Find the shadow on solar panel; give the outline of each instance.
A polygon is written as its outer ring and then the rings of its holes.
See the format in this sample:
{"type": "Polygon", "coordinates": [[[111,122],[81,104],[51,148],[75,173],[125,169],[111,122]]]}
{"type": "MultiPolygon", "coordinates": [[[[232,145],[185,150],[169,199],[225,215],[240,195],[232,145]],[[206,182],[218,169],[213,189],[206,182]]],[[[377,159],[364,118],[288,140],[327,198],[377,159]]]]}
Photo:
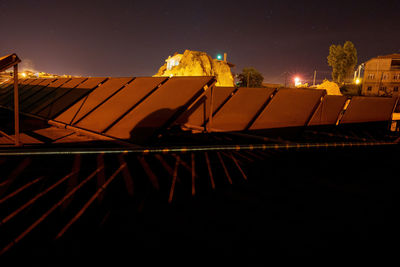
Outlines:
{"type": "MultiPolygon", "coordinates": [[[[134,127],[129,133],[129,139],[135,142],[140,143],[152,141],[152,138],[157,137],[153,135],[155,135],[160,127],[160,121],[167,121],[177,113],[178,113],[185,107],[180,107],[175,109],[162,108],[151,113],[146,117],[137,123],[134,127]]],[[[181,120],[181,123],[185,124],[188,121],[184,120],[181,120]]]]}

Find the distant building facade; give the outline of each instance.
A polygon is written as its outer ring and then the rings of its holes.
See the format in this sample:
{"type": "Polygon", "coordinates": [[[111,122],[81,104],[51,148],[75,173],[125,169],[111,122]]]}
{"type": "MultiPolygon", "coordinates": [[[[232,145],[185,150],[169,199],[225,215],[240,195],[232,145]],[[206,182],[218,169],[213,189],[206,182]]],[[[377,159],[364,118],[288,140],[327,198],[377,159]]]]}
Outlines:
{"type": "Polygon", "coordinates": [[[362,95],[371,96],[391,96],[399,94],[400,82],[400,54],[390,54],[392,55],[379,56],[370,60],[365,63],[365,68],[362,89],[362,95]]]}

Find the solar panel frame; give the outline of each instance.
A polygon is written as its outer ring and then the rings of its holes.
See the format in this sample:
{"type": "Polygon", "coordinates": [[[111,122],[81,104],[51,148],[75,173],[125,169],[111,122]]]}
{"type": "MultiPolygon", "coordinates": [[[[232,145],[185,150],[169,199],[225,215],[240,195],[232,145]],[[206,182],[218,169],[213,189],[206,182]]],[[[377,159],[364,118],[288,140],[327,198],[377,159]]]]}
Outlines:
{"type": "MultiPolygon", "coordinates": [[[[187,127],[204,127],[208,120],[209,119],[211,102],[211,91],[212,90],[208,89],[203,99],[199,100],[195,106],[188,110],[177,120],[176,124],[183,124],[187,127]]],[[[224,103],[238,88],[232,87],[213,87],[213,102],[212,113],[214,114],[216,110],[218,110],[224,103]]]]}
{"type": "Polygon", "coordinates": [[[7,82],[1,85],[0,90],[0,98],[9,92],[9,90],[11,90],[13,84],[12,80],[11,82],[7,82]]]}
{"type": "Polygon", "coordinates": [[[74,125],[78,127],[91,130],[100,133],[104,131],[117,120],[122,117],[136,105],[142,101],[158,88],[158,87],[169,79],[166,77],[137,77],[131,82],[116,93],[86,116],[81,118],[80,120],[75,121],[74,125]]]}
{"type": "Polygon", "coordinates": [[[46,87],[57,79],[53,78],[47,78],[43,80],[43,81],[36,85],[30,88],[30,90],[25,90],[19,97],[20,104],[24,102],[24,101],[32,96],[38,92],[45,87],[46,87]]]}
{"type": "Polygon", "coordinates": [[[38,85],[46,80],[47,79],[41,78],[39,79],[37,79],[29,84],[30,85],[25,86],[19,90],[19,96],[21,96],[31,89],[38,85]]]}
{"type": "MultiPolygon", "coordinates": [[[[6,83],[2,84],[2,87],[0,87],[0,99],[6,96],[6,94],[13,92],[14,88],[14,81],[12,80],[6,83]]],[[[23,82],[29,79],[21,79],[23,80],[18,80],[18,83],[19,89],[21,85],[26,85],[21,82],[23,82]]]]}
{"type": "MultiPolygon", "coordinates": [[[[0,72],[4,71],[9,68],[14,67],[19,63],[21,62],[20,58],[14,53],[13,54],[5,55],[7,56],[0,57],[0,72]]],[[[15,71],[15,68],[14,69],[15,71]]]]}
{"type": "Polygon", "coordinates": [[[340,121],[340,124],[359,123],[378,122],[391,121],[393,111],[398,98],[378,97],[373,97],[353,96],[350,102],[340,121]]]}
{"type": "Polygon", "coordinates": [[[215,82],[213,77],[173,77],[163,84],[157,90],[128,113],[105,131],[106,135],[115,137],[121,139],[134,139],[135,142],[141,142],[153,136],[167,127],[174,121],[192,104],[204,93],[204,86],[210,86],[215,82]],[[167,97],[174,94],[174,97],[167,97]]]}
{"type": "Polygon", "coordinates": [[[40,90],[40,91],[28,99],[27,99],[23,102],[22,107],[23,111],[28,113],[38,105],[34,105],[38,103],[40,104],[42,100],[46,101],[47,99],[47,95],[51,94],[53,92],[58,88],[65,84],[71,80],[71,78],[59,78],[40,90]]]}
{"type": "Polygon", "coordinates": [[[77,86],[68,90],[62,95],[56,99],[50,104],[39,112],[38,115],[49,119],[52,119],[59,114],[78,101],[83,97],[88,94],[101,83],[108,79],[104,77],[97,77],[95,78],[89,78],[84,81],[77,86]]]}
{"type": "Polygon", "coordinates": [[[238,89],[236,93],[229,99],[213,117],[212,119],[211,126],[208,122],[208,126],[213,131],[241,131],[246,130],[248,126],[264,105],[271,97],[276,90],[272,88],[243,88],[238,89]]]}
{"type": "Polygon", "coordinates": [[[71,78],[69,81],[51,91],[52,92],[46,95],[46,96],[40,104],[33,109],[29,111],[29,113],[38,114],[43,110],[45,109],[55,101],[69,91],[85,81],[88,78],[71,78]]]}
{"type": "MultiPolygon", "coordinates": [[[[19,102],[20,100],[21,95],[22,95],[28,91],[32,90],[31,89],[39,84],[45,80],[43,79],[36,79],[30,83],[29,84],[24,86],[20,88],[19,89],[18,94],[19,92],[19,102]]],[[[7,97],[8,102],[4,103],[4,105],[10,107],[14,105],[14,98],[13,89],[9,94],[8,99],[7,97]]]]}
{"type": "Polygon", "coordinates": [[[307,126],[328,125],[335,125],[341,113],[348,98],[346,96],[330,95],[326,95],[312,116],[307,126]]]}
{"type": "Polygon", "coordinates": [[[72,124],[78,121],[87,115],[115,94],[125,86],[131,82],[135,78],[129,77],[122,78],[110,78],[100,86],[91,92],[72,106],[67,110],[59,115],[55,119],[56,121],[68,124],[72,124]]]}
{"type": "MultiPolygon", "coordinates": [[[[7,94],[5,93],[10,93],[14,88],[14,81],[12,80],[8,82],[1,88],[2,94],[1,92],[0,96],[7,94]]],[[[18,82],[19,89],[20,88],[24,86],[29,82],[35,79],[19,79],[18,82]]]]}
{"type": "Polygon", "coordinates": [[[254,122],[249,128],[249,130],[256,130],[280,128],[305,126],[311,117],[326,92],[325,90],[307,89],[291,89],[279,89],[270,102],[260,114],[254,122]]]}
{"type": "Polygon", "coordinates": [[[9,80],[6,82],[0,84],[0,91],[1,91],[5,88],[9,86],[15,82],[11,79],[12,80],[9,80]]]}
{"type": "MultiPolygon", "coordinates": [[[[0,105],[6,106],[9,103],[13,101],[14,93],[14,88],[12,83],[7,89],[7,93],[0,97],[0,105]]],[[[18,90],[23,90],[24,88],[24,87],[28,86],[36,81],[36,79],[29,79],[25,81],[18,85],[18,90]]]]}

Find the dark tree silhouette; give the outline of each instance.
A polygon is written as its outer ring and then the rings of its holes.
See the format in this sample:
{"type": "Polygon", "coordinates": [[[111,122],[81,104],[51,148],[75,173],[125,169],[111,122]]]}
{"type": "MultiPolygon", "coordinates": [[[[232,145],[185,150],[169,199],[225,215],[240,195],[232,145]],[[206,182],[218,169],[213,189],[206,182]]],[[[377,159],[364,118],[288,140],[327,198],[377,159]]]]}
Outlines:
{"type": "Polygon", "coordinates": [[[264,78],[261,73],[256,70],[255,68],[251,67],[246,67],[248,68],[244,68],[240,74],[238,75],[239,83],[238,85],[242,87],[262,87],[262,83],[264,79],[264,78]]]}

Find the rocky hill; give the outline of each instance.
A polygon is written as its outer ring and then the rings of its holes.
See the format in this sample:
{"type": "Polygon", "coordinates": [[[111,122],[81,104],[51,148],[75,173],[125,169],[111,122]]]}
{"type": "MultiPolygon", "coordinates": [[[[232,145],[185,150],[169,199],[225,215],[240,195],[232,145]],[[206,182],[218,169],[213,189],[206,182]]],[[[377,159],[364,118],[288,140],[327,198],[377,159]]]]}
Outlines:
{"type": "Polygon", "coordinates": [[[204,52],[185,50],[184,54],[177,54],[177,53],[173,56],[166,59],[166,63],[160,67],[159,71],[153,76],[215,76],[217,80],[216,86],[234,86],[234,79],[228,62],[221,60],[214,59],[206,53],[204,52]]]}

